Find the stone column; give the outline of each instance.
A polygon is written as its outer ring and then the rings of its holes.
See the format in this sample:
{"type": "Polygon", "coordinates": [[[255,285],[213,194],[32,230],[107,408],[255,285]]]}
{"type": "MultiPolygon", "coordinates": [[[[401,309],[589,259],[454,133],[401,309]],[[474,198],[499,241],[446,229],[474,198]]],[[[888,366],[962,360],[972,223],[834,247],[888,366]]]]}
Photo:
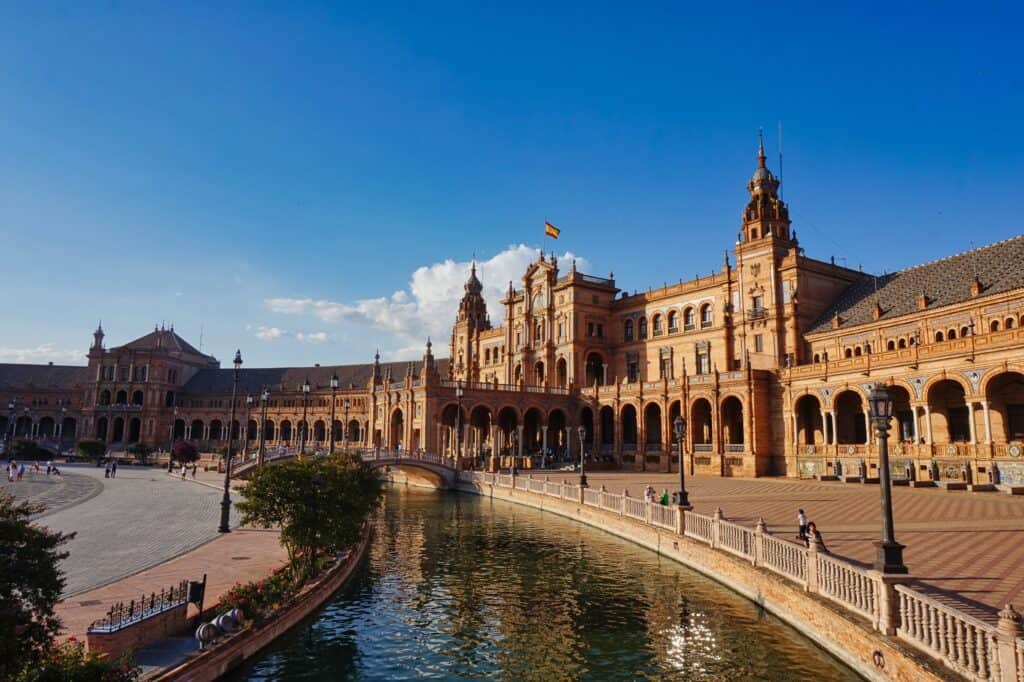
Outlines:
{"type": "Polygon", "coordinates": [[[933,441],[932,424],[930,414],[930,406],[926,404],[923,406],[924,410],[926,433],[926,441],[928,445],[932,445],[933,441]]]}
{"type": "Polygon", "coordinates": [[[1016,651],[1016,641],[1024,634],[1024,630],[1021,626],[1021,618],[1012,605],[1008,604],[999,613],[999,618],[996,628],[996,655],[1000,668],[1003,672],[1002,679],[1012,679],[1013,671],[1019,676],[1022,671],[1017,667],[1021,665],[1021,660],[1016,651]]]}
{"type": "Polygon", "coordinates": [[[865,422],[866,436],[865,445],[870,445],[872,440],[872,436],[871,419],[869,410],[865,408],[863,413],[865,422]]]}
{"type": "Polygon", "coordinates": [[[541,468],[546,468],[546,461],[547,439],[547,435],[548,425],[543,425],[545,426],[541,426],[542,436],[542,449],[541,468]]]}
{"type": "Polygon", "coordinates": [[[523,443],[524,425],[517,425],[517,447],[516,456],[521,458],[523,455],[523,443]]]}
{"type": "Polygon", "coordinates": [[[970,444],[976,444],[976,432],[974,414],[974,405],[973,401],[968,400],[966,404],[968,409],[969,425],[969,430],[970,444]]]}
{"type": "Polygon", "coordinates": [[[827,446],[829,443],[828,428],[827,413],[823,406],[820,409],[820,415],[822,426],[823,434],[822,443],[827,446]]]}
{"type": "Polygon", "coordinates": [[[567,426],[564,431],[565,432],[566,454],[566,458],[571,462],[573,458],[572,451],[572,447],[571,428],[567,426]]]}
{"type": "Polygon", "coordinates": [[[913,406],[912,408],[913,418],[912,423],[913,431],[912,435],[914,444],[917,445],[919,442],[919,415],[918,406],[913,406]]]}
{"type": "Polygon", "coordinates": [[[990,405],[988,401],[982,401],[981,404],[983,409],[983,413],[985,426],[985,444],[992,444],[992,433],[991,422],[990,405]]]}
{"type": "Polygon", "coordinates": [[[607,385],[607,372],[608,364],[603,362],[602,367],[602,378],[601,385],[607,385]]]}
{"type": "Polygon", "coordinates": [[[799,454],[799,419],[798,414],[794,413],[792,423],[792,441],[794,454],[799,454]]]}

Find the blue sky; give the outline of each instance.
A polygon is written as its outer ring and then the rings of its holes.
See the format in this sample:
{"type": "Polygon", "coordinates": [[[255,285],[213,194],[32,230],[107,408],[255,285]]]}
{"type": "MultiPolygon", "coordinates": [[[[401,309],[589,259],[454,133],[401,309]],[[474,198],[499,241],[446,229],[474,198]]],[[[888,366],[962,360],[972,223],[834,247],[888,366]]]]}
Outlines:
{"type": "Polygon", "coordinates": [[[851,7],[741,3],[579,4],[201,3],[6,3],[0,10],[0,234],[3,275],[0,360],[80,362],[99,317],[112,344],[127,342],[165,319],[187,338],[224,359],[238,346],[250,366],[366,361],[379,344],[385,357],[418,355],[428,332],[441,351],[467,263],[474,253],[482,260],[491,303],[539,246],[571,254],[597,275],[614,271],[620,286],[633,290],[710,272],[734,240],[754,163],[758,126],[765,126],[771,166],[775,167],[777,123],[784,126],[784,194],[808,254],[878,271],[912,265],[1022,233],[1019,183],[1024,161],[1024,63],[1019,46],[1020,5],[860,4],[851,7]],[[559,242],[542,239],[545,218],[563,229],[559,242]]]}

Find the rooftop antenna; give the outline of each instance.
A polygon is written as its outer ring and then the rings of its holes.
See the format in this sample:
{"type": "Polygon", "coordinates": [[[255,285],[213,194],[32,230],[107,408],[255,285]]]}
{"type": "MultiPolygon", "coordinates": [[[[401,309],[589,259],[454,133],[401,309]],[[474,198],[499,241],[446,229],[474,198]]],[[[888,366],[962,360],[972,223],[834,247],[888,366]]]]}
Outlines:
{"type": "Polygon", "coordinates": [[[781,120],[778,123],[778,145],[779,167],[779,198],[782,199],[784,190],[783,179],[783,165],[782,142],[782,129],[781,120]]]}

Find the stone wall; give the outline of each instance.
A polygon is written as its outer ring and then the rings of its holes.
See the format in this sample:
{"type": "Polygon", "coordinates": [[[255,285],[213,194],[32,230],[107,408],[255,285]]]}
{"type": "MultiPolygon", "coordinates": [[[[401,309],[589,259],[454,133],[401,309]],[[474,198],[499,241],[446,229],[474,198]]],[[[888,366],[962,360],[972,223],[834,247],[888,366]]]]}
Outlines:
{"type": "Polygon", "coordinates": [[[100,633],[88,632],[86,638],[87,649],[91,653],[108,655],[115,658],[127,651],[137,650],[164,638],[182,634],[187,628],[187,604],[183,603],[171,609],[155,615],[111,633],[100,633]]]}

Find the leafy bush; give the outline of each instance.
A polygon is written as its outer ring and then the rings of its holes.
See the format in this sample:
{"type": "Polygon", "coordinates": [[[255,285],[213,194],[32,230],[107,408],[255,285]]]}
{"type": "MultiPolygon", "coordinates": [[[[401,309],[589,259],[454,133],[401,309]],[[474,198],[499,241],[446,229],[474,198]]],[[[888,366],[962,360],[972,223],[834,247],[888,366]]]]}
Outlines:
{"type": "Polygon", "coordinates": [[[128,452],[132,454],[140,463],[145,464],[150,456],[154,451],[153,447],[145,443],[139,442],[129,447],[128,452]]]}
{"type": "Polygon", "coordinates": [[[186,441],[182,441],[175,444],[171,452],[171,456],[172,460],[181,463],[186,464],[194,462],[199,459],[199,452],[192,444],[186,441]]]}
{"type": "Polygon", "coordinates": [[[297,591],[300,585],[291,579],[287,565],[275,570],[272,575],[262,580],[243,584],[237,583],[220,598],[218,612],[223,612],[233,608],[239,608],[246,619],[250,619],[257,623],[261,622],[277,609],[292,595],[297,591]]]}
{"type": "Polygon", "coordinates": [[[106,453],[106,444],[97,440],[80,440],[76,445],[77,451],[84,457],[90,460],[94,460],[98,463],[102,461],[106,453]]]}
{"type": "Polygon", "coordinates": [[[44,460],[53,458],[53,453],[41,447],[31,440],[25,439],[18,439],[12,444],[10,456],[17,460],[44,460]]]}
{"type": "Polygon", "coordinates": [[[52,649],[48,656],[34,664],[25,668],[14,679],[18,682],[131,682],[139,678],[140,670],[127,654],[118,659],[112,659],[86,653],[84,644],[71,637],[67,642],[52,649]]]}

